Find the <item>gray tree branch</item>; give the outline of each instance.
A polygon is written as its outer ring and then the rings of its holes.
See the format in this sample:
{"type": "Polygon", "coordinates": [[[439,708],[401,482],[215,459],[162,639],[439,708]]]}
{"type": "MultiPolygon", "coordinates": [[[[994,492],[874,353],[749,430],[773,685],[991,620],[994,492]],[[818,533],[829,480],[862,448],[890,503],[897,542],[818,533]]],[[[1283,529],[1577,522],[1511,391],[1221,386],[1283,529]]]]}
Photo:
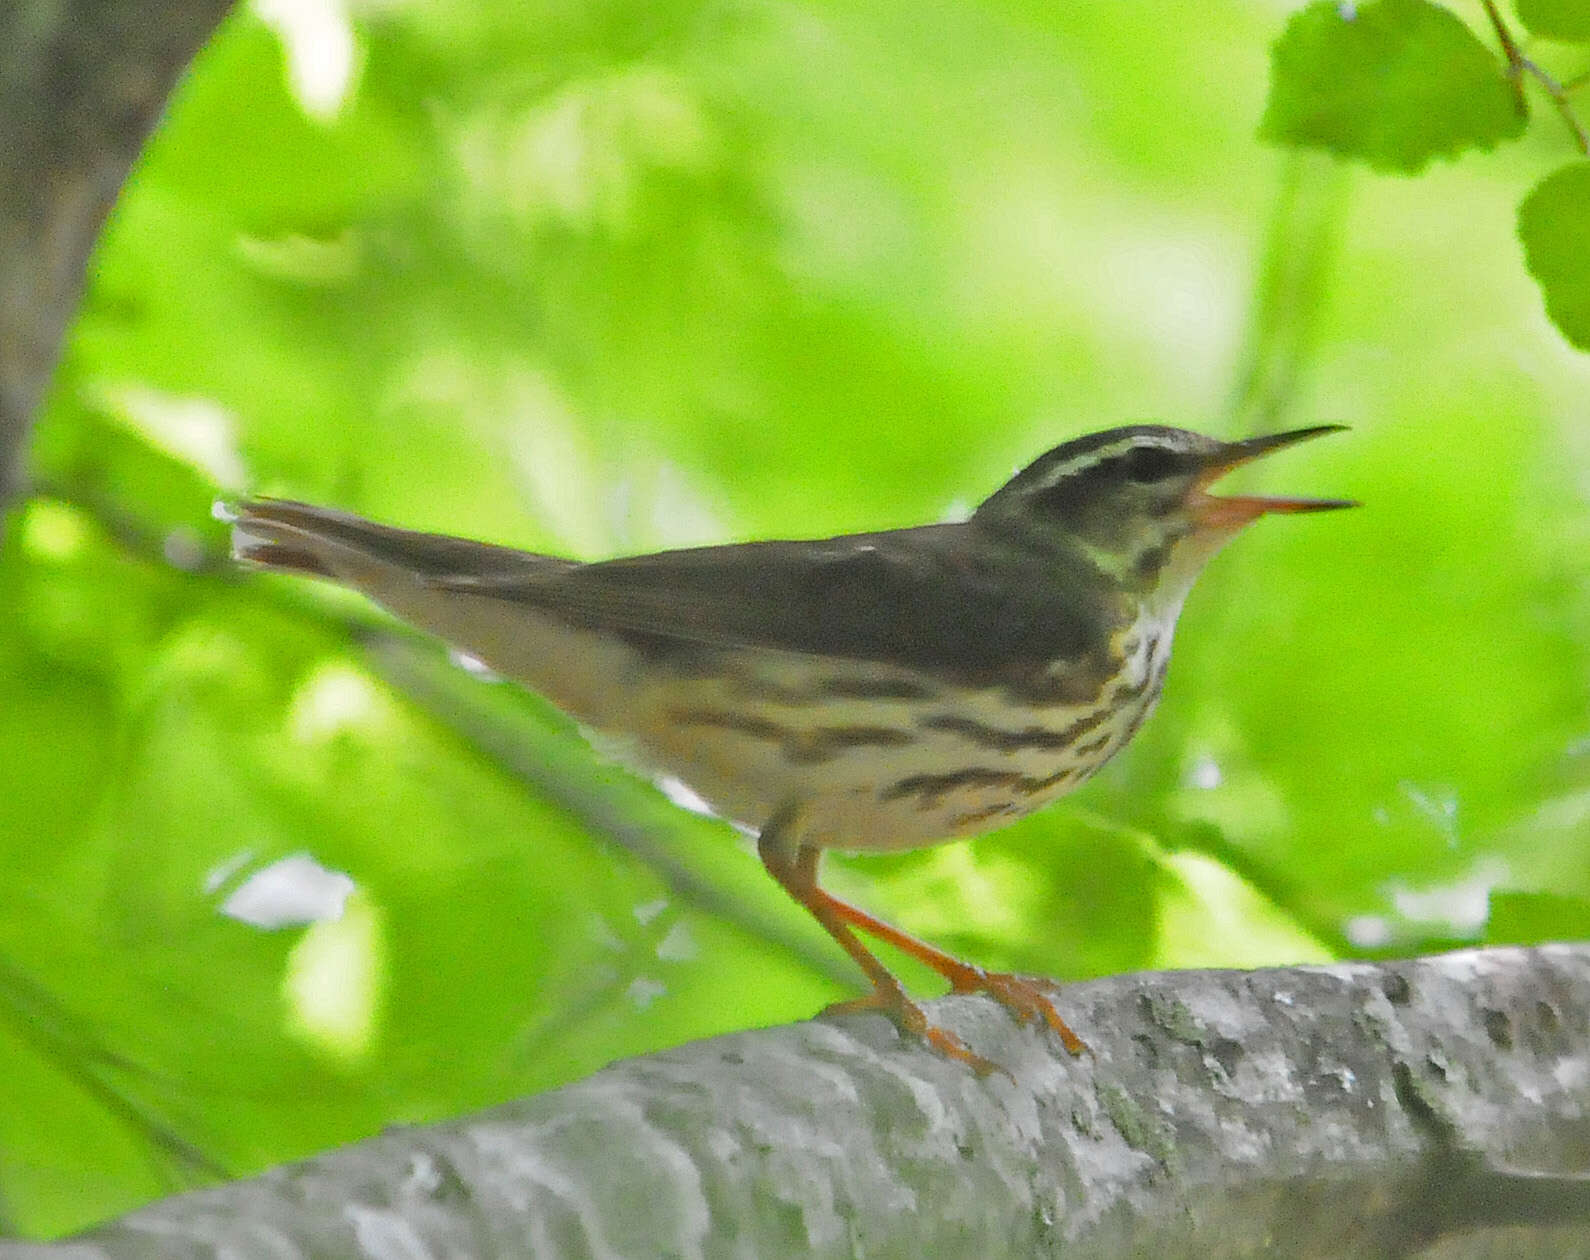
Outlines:
{"type": "Polygon", "coordinates": [[[1387,964],[1130,975],[1066,988],[1064,1010],[1094,1049],[1079,1060],[980,997],[945,998],[934,1013],[1012,1073],[979,1078],[902,1038],[878,1016],[848,1016],[723,1037],[616,1064],[570,1087],[426,1129],[400,1130],[245,1182],[168,1199],[65,1244],[0,1249],[9,1260],[151,1257],[996,1256],[1585,1256],[1590,1246],[1590,946],[1477,950],[1387,964]]]}
{"type": "Polygon", "coordinates": [[[7,0],[0,4],[0,514],[23,488],[28,433],[58,357],[100,226],[178,78],[230,6],[231,0],[7,0]]]}

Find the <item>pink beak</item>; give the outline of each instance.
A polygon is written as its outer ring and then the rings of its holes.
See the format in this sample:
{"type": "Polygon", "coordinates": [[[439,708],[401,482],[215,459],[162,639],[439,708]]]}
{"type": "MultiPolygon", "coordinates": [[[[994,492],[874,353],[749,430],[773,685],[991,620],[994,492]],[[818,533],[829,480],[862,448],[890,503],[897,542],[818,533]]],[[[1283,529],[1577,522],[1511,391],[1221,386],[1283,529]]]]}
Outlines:
{"type": "Polygon", "coordinates": [[[1209,462],[1206,475],[1199,477],[1192,492],[1189,508],[1200,527],[1225,531],[1238,529],[1264,514],[1328,511],[1359,506],[1355,500],[1257,496],[1214,496],[1204,493],[1205,487],[1236,468],[1258,457],[1308,439],[1345,429],[1342,425],[1324,425],[1243,440],[1227,444],[1224,450],[1209,462]]]}

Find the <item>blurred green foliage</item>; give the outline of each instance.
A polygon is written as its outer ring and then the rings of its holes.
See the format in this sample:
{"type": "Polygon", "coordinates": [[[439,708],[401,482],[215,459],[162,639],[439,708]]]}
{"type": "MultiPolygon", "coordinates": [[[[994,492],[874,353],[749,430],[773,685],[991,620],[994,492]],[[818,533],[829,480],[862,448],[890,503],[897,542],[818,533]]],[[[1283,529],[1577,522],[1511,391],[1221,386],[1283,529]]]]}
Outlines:
{"type": "Polygon", "coordinates": [[[566,3],[481,0],[318,5],[241,10],[199,61],[116,209],[33,452],[37,492],[14,512],[0,574],[0,859],[10,910],[0,923],[0,1212],[13,1232],[58,1233],[211,1174],[242,1173],[403,1122],[428,1121],[574,1078],[608,1060],[719,1031],[804,1018],[858,986],[836,949],[762,874],[744,839],[616,768],[536,697],[469,675],[353,598],[309,583],[233,572],[210,502],[244,488],[330,502],[395,522],[589,557],[724,538],[812,535],[933,520],[990,492],[1019,463],[1073,434],[1148,417],[1231,435],[1249,425],[1346,421],[1356,430],[1264,468],[1267,487],[1364,499],[1360,513],[1263,523],[1217,561],[1190,600],[1163,709],[1127,753],[1070,802],[969,845],[831,864],[833,887],[978,960],[1074,978],[1141,967],[1266,964],[1584,934],[1590,922],[1590,596],[1587,591],[1590,362],[1563,346],[1520,264],[1511,206],[1565,146],[1560,129],[1432,168],[1418,181],[1351,176],[1256,141],[1281,14],[1264,5],[791,5],[769,0],[566,3]],[[235,917],[278,861],[301,853],[329,872],[330,901],[272,929],[235,917]]]}

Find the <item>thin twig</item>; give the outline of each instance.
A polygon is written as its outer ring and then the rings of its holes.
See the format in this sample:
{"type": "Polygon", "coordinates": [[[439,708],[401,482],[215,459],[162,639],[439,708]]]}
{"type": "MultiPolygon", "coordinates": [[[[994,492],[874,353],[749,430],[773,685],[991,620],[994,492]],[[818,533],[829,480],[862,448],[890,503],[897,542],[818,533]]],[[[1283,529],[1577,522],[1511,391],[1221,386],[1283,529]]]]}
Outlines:
{"type": "Polygon", "coordinates": [[[1523,55],[1492,0],[1481,0],[1491,22],[1507,62],[1509,80],[1514,92],[1518,110],[1521,115],[1527,115],[1527,105],[1522,80],[1523,55]]]}
{"type": "Polygon", "coordinates": [[[1481,0],[1490,20],[1508,65],[1508,76],[1522,113],[1526,108],[1522,78],[1527,74],[1543,88],[1573,137],[1576,146],[1583,155],[1590,156],[1590,135],[1577,116],[1568,98],[1570,94],[1590,78],[1590,74],[1579,76],[1565,85],[1559,82],[1547,71],[1525,55],[1506,25],[1493,0],[1481,0]]]}
{"type": "Polygon", "coordinates": [[[118,1076],[153,1081],[157,1074],[108,1045],[88,1021],[74,1013],[51,992],[0,955],[0,1002],[6,1010],[6,1026],[109,1114],[150,1144],[154,1172],[172,1189],[183,1188],[203,1179],[222,1181],[236,1174],[179,1130],[181,1104],[167,1106],[169,1120],[158,1105],[142,1101],[128,1081],[117,1080],[118,1076]],[[158,1156],[165,1156],[170,1164],[161,1163],[158,1156]]]}

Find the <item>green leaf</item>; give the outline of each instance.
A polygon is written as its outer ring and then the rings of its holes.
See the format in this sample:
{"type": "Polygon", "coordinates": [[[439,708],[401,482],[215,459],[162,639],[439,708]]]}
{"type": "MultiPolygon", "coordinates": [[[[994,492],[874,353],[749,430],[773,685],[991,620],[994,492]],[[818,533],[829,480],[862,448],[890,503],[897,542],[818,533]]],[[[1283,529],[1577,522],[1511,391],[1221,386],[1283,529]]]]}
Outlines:
{"type": "Polygon", "coordinates": [[[1517,0],[1516,8],[1520,19],[1530,33],[1540,38],[1571,42],[1590,42],[1590,0],[1517,0]]]}
{"type": "Polygon", "coordinates": [[[1202,853],[1181,852],[1164,855],[1163,864],[1167,878],[1161,882],[1155,967],[1213,967],[1289,965],[1330,962],[1331,951],[1285,910],[1229,868],[1202,853]]]}
{"type": "Polygon", "coordinates": [[[1568,940],[1581,940],[1590,935],[1590,902],[1579,898],[1544,892],[1510,891],[1491,893],[1490,914],[1486,936],[1487,943],[1529,945],[1568,940]]]}
{"type": "Polygon", "coordinates": [[[1570,343],[1582,350],[1590,350],[1590,162],[1578,162],[1558,170],[1535,187],[1519,206],[1518,231],[1525,253],[1526,265],[1541,287],[1548,314],[1570,343]]]}
{"type": "Polygon", "coordinates": [[[180,120],[182,144],[158,143],[135,176],[192,197],[194,205],[252,233],[331,235],[356,220],[405,200],[416,188],[418,147],[412,132],[405,134],[396,117],[362,94],[331,120],[311,118],[289,92],[281,48],[273,34],[256,22],[238,20],[204,52],[173,103],[173,115],[180,120]]]}
{"type": "Polygon", "coordinates": [[[1382,0],[1354,11],[1350,6],[1319,0],[1294,16],[1273,48],[1271,90],[1260,132],[1263,138],[1285,144],[1323,149],[1385,171],[1415,174],[1434,157],[1453,157],[1471,148],[1487,149],[1522,132],[1526,122],[1499,60],[1453,14],[1425,0],[1382,0]]]}

